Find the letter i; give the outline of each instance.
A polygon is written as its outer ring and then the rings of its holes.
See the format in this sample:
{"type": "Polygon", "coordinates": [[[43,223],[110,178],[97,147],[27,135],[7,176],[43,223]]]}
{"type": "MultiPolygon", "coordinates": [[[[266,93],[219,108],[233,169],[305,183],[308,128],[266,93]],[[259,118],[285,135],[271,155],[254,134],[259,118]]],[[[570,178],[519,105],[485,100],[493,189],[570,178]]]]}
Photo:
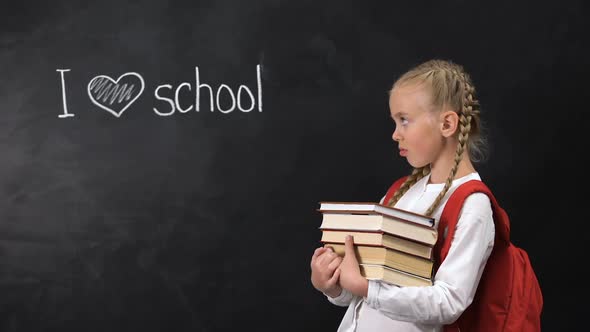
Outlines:
{"type": "Polygon", "coordinates": [[[62,97],[64,114],[61,114],[57,116],[60,118],[74,117],[76,115],[68,113],[67,108],[66,96],[66,92],[65,81],[64,72],[70,71],[70,69],[56,69],[56,71],[60,72],[61,77],[62,93],[62,97]]]}

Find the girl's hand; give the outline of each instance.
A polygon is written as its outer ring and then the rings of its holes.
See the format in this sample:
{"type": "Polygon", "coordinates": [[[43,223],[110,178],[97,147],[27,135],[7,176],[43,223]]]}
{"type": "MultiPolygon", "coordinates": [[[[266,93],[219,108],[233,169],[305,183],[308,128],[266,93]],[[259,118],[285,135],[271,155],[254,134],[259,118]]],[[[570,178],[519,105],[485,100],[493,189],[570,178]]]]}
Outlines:
{"type": "Polygon", "coordinates": [[[331,248],[321,247],[316,249],[312,257],[310,267],[311,265],[311,282],[315,288],[333,298],[339,296],[342,290],[338,283],[340,273],[337,269],[343,259],[337,255],[331,248]]]}
{"type": "Polygon", "coordinates": [[[353,239],[352,236],[348,235],[345,240],[345,255],[339,268],[340,272],[340,286],[346,289],[355,295],[359,296],[366,297],[368,292],[368,280],[361,275],[359,264],[354,249],[353,239]]]}

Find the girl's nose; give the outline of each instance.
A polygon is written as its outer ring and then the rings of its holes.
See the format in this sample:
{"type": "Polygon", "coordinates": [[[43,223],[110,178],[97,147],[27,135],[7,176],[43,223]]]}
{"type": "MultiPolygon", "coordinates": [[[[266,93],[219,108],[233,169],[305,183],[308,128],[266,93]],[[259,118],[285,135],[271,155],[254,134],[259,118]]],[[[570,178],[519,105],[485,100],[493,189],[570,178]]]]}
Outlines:
{"type": "Polygon", "coordinates": [[[395,130],[394,131],[392,135],[392,139],[397,142],[401,141],[399,140],[401,139],[397,129],[395,130]]]}

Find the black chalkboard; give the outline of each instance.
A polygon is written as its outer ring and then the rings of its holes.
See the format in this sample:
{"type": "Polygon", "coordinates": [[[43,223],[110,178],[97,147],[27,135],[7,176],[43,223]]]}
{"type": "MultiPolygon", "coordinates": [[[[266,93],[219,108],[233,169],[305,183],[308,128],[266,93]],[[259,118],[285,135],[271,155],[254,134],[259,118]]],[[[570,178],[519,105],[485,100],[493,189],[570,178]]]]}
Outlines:
{"type": "Polygon", "coordinates": [[[477,169],[511,217],[513,241],[528,250],[545,294],[544,330],[571,330],[585,307],[561,304],[582,285],[583,275],[565,276],[570,265],[575,272],[580,263],[569,251],[584,251],[583,237],[572,235],[585,224],[583,204],[574,202],[568,184],[586,175],[579,163],[586,105],[583,78],[588,75],[587,12],[581,1],[487,4],[458,1],[431,3],[304,1],[97,1],[85,3],[61,1],[15,2],[0,10],[0,154],[0,331],[255,331],[335,331],[346,309],[333,306],[311,286],[309,262],[320,236],[318,206],[320,200],[378,200],[393,180],[411,171],[405,160],[396,156],[386,92],[398,74],[429,58],[447,58],[463,65],[475,81],[491,143],[490,160],[477,169]]]}

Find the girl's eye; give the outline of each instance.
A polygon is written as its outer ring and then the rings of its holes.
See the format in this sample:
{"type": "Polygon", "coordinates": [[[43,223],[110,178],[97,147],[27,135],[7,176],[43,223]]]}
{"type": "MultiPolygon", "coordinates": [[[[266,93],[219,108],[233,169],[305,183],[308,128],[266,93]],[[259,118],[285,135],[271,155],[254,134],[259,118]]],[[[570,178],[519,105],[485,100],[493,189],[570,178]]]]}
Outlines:
{"type": "Polygon", "coordinates": [[[401,119],[401,123],[402,125],[406,125],[408,124],[408,120],[404,117],[399,118],[401,119]]]}

